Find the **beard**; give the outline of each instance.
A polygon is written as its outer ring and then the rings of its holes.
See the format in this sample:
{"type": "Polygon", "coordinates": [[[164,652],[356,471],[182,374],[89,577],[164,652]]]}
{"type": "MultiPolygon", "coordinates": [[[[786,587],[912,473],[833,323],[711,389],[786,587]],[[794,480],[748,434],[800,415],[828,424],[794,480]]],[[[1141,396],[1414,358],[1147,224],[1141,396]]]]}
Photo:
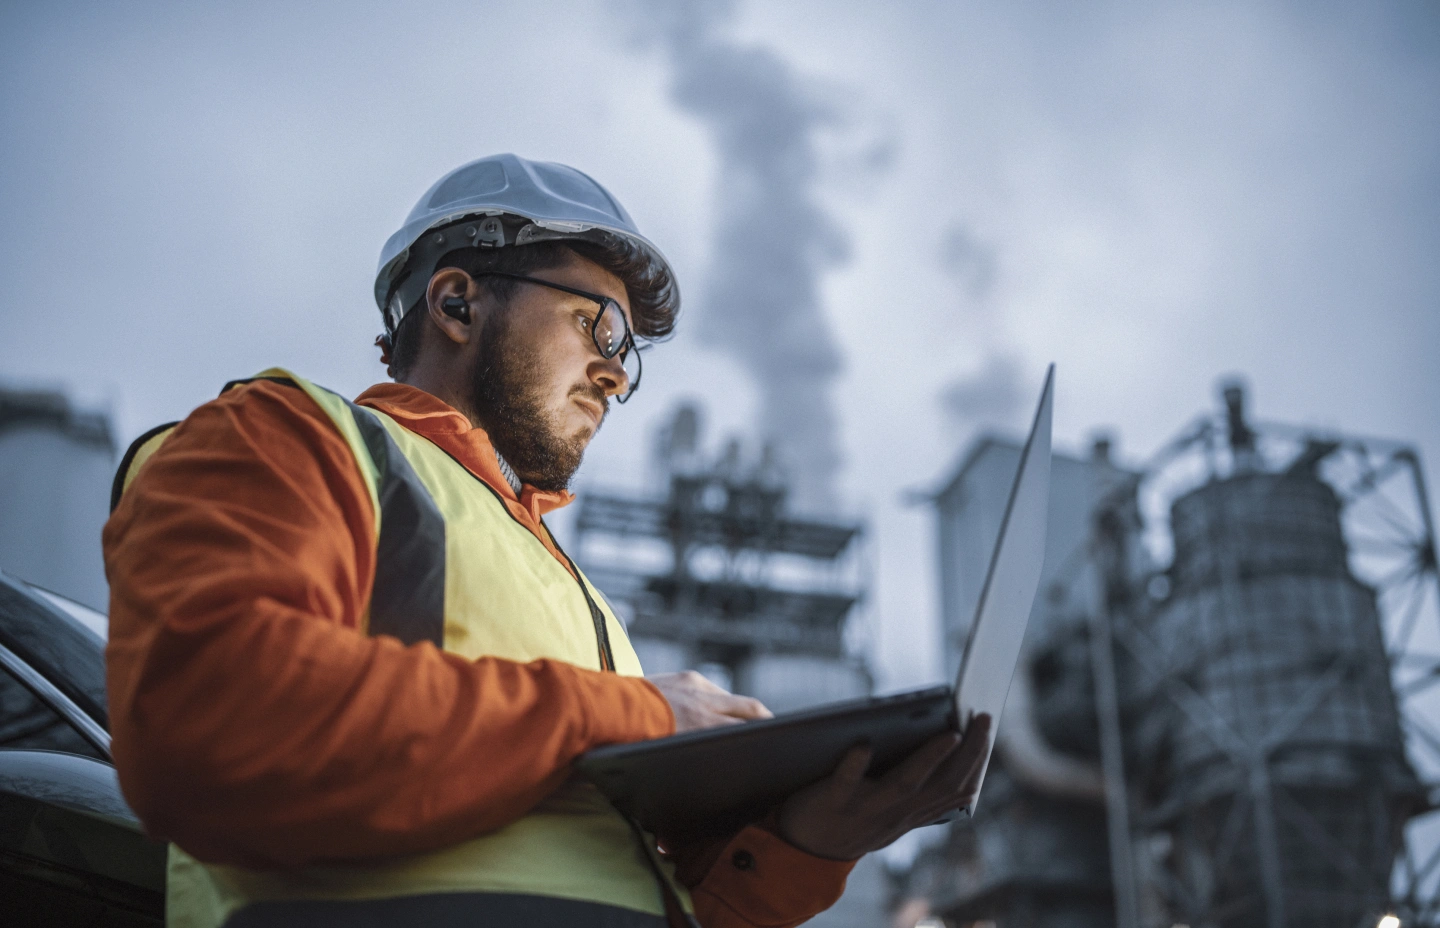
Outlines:
{"type": "MultiPolygon", "coordinates": [[[[565,491],[583,458],[584,450],[593,436],[564,436],[557,418],[546,410],[544,387],[537,374],[542,368],[537,351],[520,349],[512,336],[508,313],[501,310],[486,321],[471,378],[471,401],[476,417],[496,449],[524,483],[545,491],[565,491]]],[[[609,411],[608,398],[600,387],[587,381],[572,387],[565,398],[578,394],[595,400],[603,411],[596,433],[609,411]]]]}

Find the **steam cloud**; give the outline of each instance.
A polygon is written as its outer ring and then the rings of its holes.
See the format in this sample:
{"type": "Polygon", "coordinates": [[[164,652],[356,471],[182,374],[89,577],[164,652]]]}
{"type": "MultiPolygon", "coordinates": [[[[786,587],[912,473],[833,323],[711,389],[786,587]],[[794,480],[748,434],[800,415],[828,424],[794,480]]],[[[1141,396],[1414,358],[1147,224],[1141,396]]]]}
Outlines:
{"type": "Polygon", "coordinates": [[[836,125],[841,117],[776,54],[765,48],[740,45],[723,33],[735,5],[729,2],[659,2],[631,4],[651,40],[657,40],[670,58],[673,71],[672,100],[710,129],[720,158],[711,272],[702,291],[698,333],[706,345],[730,355],[752,374],[761,394],[759,434],[774,444],[791,479],[792,497],[801,508],[825,510],[835,505],[835,480],[842,463],[831,387],[842,369],[840,354],[822,309],[818,286],[821,273],[847,259],[847,238],[819,206],[815,195],[820,168],[818,131],[836,125]]]}
{"type": "Polygon", "coordinates": [[[994,330],[992,296],[999,280],[1000,256],[998,248],[975,234],[967,223],[955,220],[941,237],[937,254],[940,268],[954,279],[968,299],[973,339],[987,347],[979,367],[953,380],[940,391],[939,400],[951,423],[967,441],[979,428],[1012,426],[1023,414],[1027,404],[1023,368],[1016,352],[1006,346],[994,330]]]}
{"type": "Polygon", "coordinates": [[[975,236],[971,230],[962,224],[955,223],[945,232],[941,239],[938,257],[942,268],[959,282],[973,300],[982,300],[988,297],[994,286],[997,274],[997,256],[996,249],[975,236]]]}
{"type": "Polygon", "coordinates": [[[1021,366],[1017,359],[1008,354],[990,353],[978,371],[955,380],[942,391],[941,402],[947,413],[962,427],[969,428],[998,425],[1010,425],[1024,412],[1026,397],[1021,366]]]}

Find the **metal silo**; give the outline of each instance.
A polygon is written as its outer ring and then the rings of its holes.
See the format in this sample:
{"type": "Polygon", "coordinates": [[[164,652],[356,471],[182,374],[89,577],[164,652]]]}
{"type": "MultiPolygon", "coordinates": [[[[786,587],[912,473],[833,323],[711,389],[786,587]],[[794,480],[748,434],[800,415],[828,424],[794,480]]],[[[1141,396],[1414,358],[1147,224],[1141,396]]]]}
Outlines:
{"type": "MultiPolygon", "coordinates": [[[[1440,680],[1440,568],[1423,468],[1415,449],[1399,442],[1246,419],[1242,389],[1231,384],[1219,415],[1201,415],[1139,469],[1095,496],[1070,491],[1052,504],[1052,540],[1063,537],[1060,549],[1047,552],[1048,606],[1032,622],[1029,672],[1018,673],[1000,733],[1022,733],[1041,750],[1016,753],[997,745],[997,769],[1004,775],[974,821],[951,830],[946,842],[920,855],[900,891],[897,925],[939,915],[951,927],[1115,924],[1116,928],[1440,928],[1440,680]],[[1103,806],[1069,787],[1087,778],[1075,763],[1101,778],[1103,806]],[[1072,768],[1063,778],[1050,775],[1060,759],[1072,768]]],[[[967,565],[946,554],[983,549],[984,537],[962,518],[950,528],[942,498],[940,551],[954,592],[962,591],[967,565]]],[[[955,514],[985,515],[962,504],[989,498],[958,479],[955,514]]]]}
{"type": "Polygon", "coordinates": [[[1168,652],[1168,675],[1194,695],[1190,705],[1141,699],[1161,715],[1150,761],[1168,770],[1152,819],[1169,824],[1176,868],[1205,899],[1217,926],[1357,926],[1386,910],[1389,878],[1404,823],[1420,801],[1420,786],[1406,758],[1373,591],[1350,575],[1335,492],[1309,469],[1279,473],[1243,473],[1207,484],[1175,501],[1171,518],[1175,548],[1170,599],[1154,614],[1150,631],[1168,652]]]}
{"type": "Polygon", "coordinates": [[[1125,664],[1129,766],[1144,773],[1140,798],[1148,829],[1163,831],[1179,915],[1217,927],[1340,928],[1370,925],[1391,906],[1391,875],[1406,821],[1427,804],[1407,757],[1375,591],[1353,575],[1342,523],[1342,500],[1317,469],[1340,445],[1312,440],[1277,468],[1258,452],[1236,389],[1227,391],[1229,469],[1175,500],[1169,511],[1174,560],[1165,576],[1169,594],[1134,621],[1150,652],[1125,664]]]}

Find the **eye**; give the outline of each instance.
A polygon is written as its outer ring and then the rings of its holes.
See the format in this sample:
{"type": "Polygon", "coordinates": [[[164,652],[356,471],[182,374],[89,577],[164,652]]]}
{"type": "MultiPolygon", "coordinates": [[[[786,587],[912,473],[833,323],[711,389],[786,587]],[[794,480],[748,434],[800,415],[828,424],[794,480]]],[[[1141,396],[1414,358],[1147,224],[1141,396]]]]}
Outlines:
{"type": "Polygon", "coordinates": [[[584,314],[580,314],[578,317],[580,326],[582,330],[588,332],[592,327],[594,323],[594,320],[584,314]]]}

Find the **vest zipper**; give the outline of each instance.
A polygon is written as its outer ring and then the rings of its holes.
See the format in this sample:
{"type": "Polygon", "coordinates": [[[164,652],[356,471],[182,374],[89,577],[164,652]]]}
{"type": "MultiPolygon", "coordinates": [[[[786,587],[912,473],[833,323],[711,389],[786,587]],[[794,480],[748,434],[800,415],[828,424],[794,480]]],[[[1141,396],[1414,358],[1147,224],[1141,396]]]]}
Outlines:
{"type": "MultiPolygon", "coordinates": [[[[655,843],[648,839],[643,828],[637,820],[616,810],[629,824],[659,885],[666,922],[669,928],[701,928],[697,919],[685,911],[673,883],[663,869],[655,843]]],[[[614,672],[615,667],[604,616],[592,597],[580,572],[570,557],[560,546],[548,527],[541,519],[541,524],[557,550],[565,559],[577,581],[589,607],[596,628],[597,640],[601,649],[602,669],[614,672]]]]}
{"type": "Polygon", "coordinates": [[[589,608],[595,628],[601,663],[602,671],[615,672],[615,663],[610,643],[604,614],[592,597],[581,573],[567,553],[563,550],[542,518],[540,522],[556,549],[564,558],[577,582],[589,608]]]}
{"type": "MultiPolygon", "coordinates": [[[[575,564],[559,545],[549,528],[541,518],[540,524],[565,561],[580,588],[589,609],[595,627],[599,657],[602,671],[615,672],[615,664],[603,613],[593,599],[575,564]]],[[[460,468],[494,496],[508,516],[519,525],[520,523],[510,511],[499,491],[477,476],[446,449],[435,443],[431,442],[457,464],[460,468]]]]}
{"type": "MultiPolygon", "coordinates": [[[[630,825],[640,842],[643,855],[659,885],[666,921],[670,928],[702,928],[694,917],[685,911],[674,886],[664,871],[658,858],[658,852],[646,838],[643,829],[637,821],[615,810],[630,825]]],[[[595,629],[602,672],[615,672],[615,665],[604,614],[594,600],[577,566],[559,544],[546,523],[541,519],[540,524],[570,569],[589,608],[595,629]]],[[[514,519],[500,494],[486,482],[471,474],[479,483],[493,494],[504,511],[514,519]]],[[[466,473],[470,470],[442,448],[466,473]]]]}

